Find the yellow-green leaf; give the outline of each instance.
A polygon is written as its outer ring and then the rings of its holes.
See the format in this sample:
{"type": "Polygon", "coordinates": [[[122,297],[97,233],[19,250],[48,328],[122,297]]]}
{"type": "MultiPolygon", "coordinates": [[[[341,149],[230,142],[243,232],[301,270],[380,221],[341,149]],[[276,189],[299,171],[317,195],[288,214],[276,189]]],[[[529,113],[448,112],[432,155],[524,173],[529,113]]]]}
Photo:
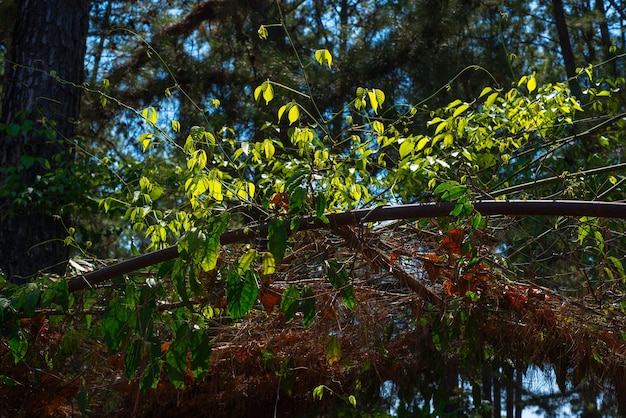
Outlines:
{"type": "Polygon", "coordinates": [[[534,76],[530,76],[527,82],[527,87],[529,91],[529,92],[533,92],[536,89],[537,85],[536,79],[534,76]]]}
{"type": "Polygon", "coordinates": [[[410,138],[406,138],[402,143],[399,148],[399,150],[400,158],[404,158],[407,155],[413,150],[414,146],[413,142],[410,138]]]}
{"type": "Polygon", "coordinates": [[[143,133],[145,134],[140,135],[139,140],[138,138],[140,144],[142,145],[142,150],[145,152],[150,144],[153,137],[153,134],[147,133],[143,133]]]}
{"type": "Polygon", "coordinates": [[[378,89],[373,89],[373,91],[378,102],[381,107],[384,102],[385,100],[385,96],[384,92],[378,89]]]}
{"type": "Polygon", "coordinates": [[[329,365],[333,365],[341,360],[342,353],[341,348],[341,343],[338,337],[332,335],[327,338],[326,351],[326,358],[329,365]]]}
{"type": "Polygon", "coordinates": [[[153,107],[149,107],[144,109],[141,113],[142,117],[148,121],[153,124],[156,124],[158,117],[157,110],[153,107]]]}
{"type": "Polygon", "coordinates": [[[269,275],[274,273],[276,264],[274,256],[269,252],[264,252],[262,256],[262,270],[264,275],[269,275]]]}
{"type": "Polygon", "coordinates": [[[265,139],[263,142],[263,147],[265,155],[268,160],[272,158],[275,152],[275,148],[272,140],[270,139],[265,139]]]}
{"type": "Polygon", "coordinates": [[[239,258],[239,262],[237,266],[238,273],[243,276],[246,271],[250,270],[258,252],[254,249],[250,249],[249,251],[245,253],[239,258]]]}
{"type": "Polygon", "coordinates": [[[294,102],[293,104],[289,110],[288,115],[288,119],[290,123],[290,125],[292,124],[298,120],[300,114],[298,105],[294,102]]]}
{"type": "Polygon", "coordinates": [[[383,134],[385,129],[383,123],[382,123],[379,121],[374,121],[372,124],[372,126],[373,130],[379,134],[383,134]]]}
{"type": "Polygon", "coordinates": [[[457,107],[453,114],[453,117],[456,117],[468,109],[470,105],[466,103],[462,104],[462,105],[457,107]]]}
{"type": "Polygon", "coordinates": [[[490,87],[485,87],[481,92],[479,96],[479,98],[484,96],[486,94],[490,93],[493,89],[490,87]]]}
{"type": "Polygon", "coordinates": [[[266,81],[267,84],[265,89],[263,92],[263,97],[265,100],[267,105],[273,98],[274,96],[273,88],[272,85],[267,82],[266,81]]]}
{"type": "Polygon", "coordinates": [[[287,103],[279,108],[278,113],[278,121],[280,122],[284,113],[288,107],[292,105],[292,103],[287,103]]]}
{"type": "Polygon", "coordinates": [[[426,137],[422,137],[418,142],[416,147],[416,151],[420,151],[425,147],[429,140],[430,139],[426,137]]]}
{"type": "Polygon", "coordinates": [[[332,56],[328,50],[326,49],[320,49],[315,52],[315,58],[317,62],[321,65],[325,64],[330,68],[332,64],[332,56]]]}
{"type": "Polygon", "coordinates": [[[369,89],[367,93],[370,100],[370,105],[371,103],[372,108],[377,115],[378,111],[379,103],[375,93],[373,90],[371,92],[369,89]]]}
{"type": "Polygon", "coordinates": [[[490,94],[487,99],[485,103],[485,107],[486,105],[487,107],[493,105],[494,102],[495,104],[495,101],[499,94],[498,92],[493,92],[495,93],[490,94]]]}

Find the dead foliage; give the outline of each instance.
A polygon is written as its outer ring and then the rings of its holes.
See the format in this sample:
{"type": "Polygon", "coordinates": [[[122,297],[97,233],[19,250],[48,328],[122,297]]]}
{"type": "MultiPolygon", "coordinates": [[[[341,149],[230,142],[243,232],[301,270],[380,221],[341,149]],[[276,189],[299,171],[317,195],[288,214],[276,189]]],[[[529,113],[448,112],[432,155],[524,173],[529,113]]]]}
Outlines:
{"type": "MultiPolygon", "coordinates": [[[[10,366],[6,352],[2,353],[2,373],[19,383],[14,386],[1,386],[0,399],[8,412],[20,411],[25,416],[77,416],[76,397],[83,388],[88,391],[91,416],[297,416],[312,408],[321,413],[335,402],[347,402],[348,396],[376,391],[386,380],[398,384],[423,379],[440,379],[442,363],[469,375],[478,374],[485,362],[502,362],[513,359],[518,367],[537,365],[554,368],[559,386],[565,391],[567,381],[576,385],[585,378],[610,383],[625,403],[626,345],[622,332],[626,327],[626,318],[620,304],[622,294],[616,292],[565,294],[523,276],[493,252],[499,242],[496,231],[471,232],[459,227],[445,233],[433,222],[428,225],[400,222],[376,227],[345,227],[331,231],[306,231],[293,236],[291,252],[271,277],[264,277],[256,309],[244,319],[235,323],[227,317],[216,318],[212,326],[212,355],[208,377],[197,382],[189,375],[185,390],[176,390],[168,383],[165,372],[157,389],[140,394],[136,381],[126,381],[123,370],[123,353],[109,354],[97,340],[67,342],[81,333],[68,333],[68,326],[85,327],[76,320],[59,322],[42,331],[43,324],[29,323],[35,344],[51,356],[66,356],[51,369],[44,364],[10,366]],[[317,315],[311,327],[304,328],[300,314],[287,324],[279,308],[281,293],[292,284],[311,287],[315,296],[317,315]],[[356,302],[353,311],[347,308],[338,289],[334,289],[327,280],[325,264],[329,259],[339,259],[349,271],[356,302]],[[313,400],[312,390],[322,384],[334,392],[325,392],[322,400],[313,400]],[[464,253],[465,242],[473,243],[474,254],[464,253]],[[472,255],[478,257],[473,266],[467,266],[472,255]],[[329,340],[339,344],[329,353],[329,340]]],[[[218,306],[225,302],[219,280],[205,302],[218,306]]],[[[243,247],[225,248],[224,261],[236,258],[243,247]]],[[[169,348],[164,340],[163,353],[169,348]]]]}

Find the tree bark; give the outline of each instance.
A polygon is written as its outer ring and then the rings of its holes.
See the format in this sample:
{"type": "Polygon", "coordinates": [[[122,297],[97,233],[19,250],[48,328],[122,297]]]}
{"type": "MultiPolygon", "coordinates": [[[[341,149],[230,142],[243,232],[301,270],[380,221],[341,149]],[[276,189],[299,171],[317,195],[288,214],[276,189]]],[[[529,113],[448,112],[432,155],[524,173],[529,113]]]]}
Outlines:
{"type": "Polygon", "coordinates": [[[63,206],[68,203],[67,190],[73,185],[68,175],[73,157],[72,143],[79,114],[81,90],[69,83],[80,85],[82,80],[90,4],[87,0],[67,0],[47,1],[23,0],[18,3],[17,15],[6,70],[4,96],[0,128],[0,227],[0,268],[14,283],[21,283],[41,271],[64,273],[69,252],[62,239],[67,235],[63,206]]]}
{"type": "Polygon", "coordinates": [[[562,55],[570,89],[573,95],[580,99],[582,98],[582,92],[579,84],[576,78],[576,65],[573,51],[570,40],[569,33],[567,26],[564,8],[562,0],[552,0],[553,12],[562,55]]]}

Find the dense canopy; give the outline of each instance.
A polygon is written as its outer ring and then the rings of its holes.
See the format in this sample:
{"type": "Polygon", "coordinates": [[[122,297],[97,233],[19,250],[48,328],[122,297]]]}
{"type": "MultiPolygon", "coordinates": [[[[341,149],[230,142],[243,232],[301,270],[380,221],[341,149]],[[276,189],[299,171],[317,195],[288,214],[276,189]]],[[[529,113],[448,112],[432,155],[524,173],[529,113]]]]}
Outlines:
{"type": "Polygon", "coordinates": [[[0,142],[0,398],[7,412],[46,416],[185,416],[208,410],[214,416],[520,416],[530,410],[547,417],[567,413],[588,417],[626,415],[626,291],[625,114],[626,16],[620,0],[530,2],[311,0],[222,1],[60,1],[44,6],[26,1],[0,3],[1,114],[0,142]]]}

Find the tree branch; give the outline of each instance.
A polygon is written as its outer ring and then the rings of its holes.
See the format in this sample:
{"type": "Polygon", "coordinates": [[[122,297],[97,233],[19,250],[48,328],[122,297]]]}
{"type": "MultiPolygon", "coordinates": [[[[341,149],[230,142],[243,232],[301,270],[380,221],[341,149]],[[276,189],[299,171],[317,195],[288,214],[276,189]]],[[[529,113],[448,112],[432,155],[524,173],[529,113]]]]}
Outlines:
{"type": "MultiPolygon", "coordinates": [[[[626,219],[626,203],[618,202],[559,200],[546,201],[542,200],[489,200],[473,202],[475,210],[484,215],[535,216],[585,216],[626,219]]],[[[330,223],[326,224],[316,217],[306,217],[302,219],[298,231],[328,228],[391,220],[431,218],[441,216],[448,216],[455,206],[456,202],[413,204],[394,206],[380,206],[373,208],[356,210],[326,215],[330,223]]],[[[177,258],[179,254],[176,246],[166,248],[133,258],[99,270],[72,278],[69,282],[69,291],[72,292],[84,289],[113,278],[169,260],[177,258]]],[[[264,237],[268,235],[269,222],[255,226],[226,232],[221,237],[220,241],[222,245],[244,242],[260,237],[264,237]]]]}

